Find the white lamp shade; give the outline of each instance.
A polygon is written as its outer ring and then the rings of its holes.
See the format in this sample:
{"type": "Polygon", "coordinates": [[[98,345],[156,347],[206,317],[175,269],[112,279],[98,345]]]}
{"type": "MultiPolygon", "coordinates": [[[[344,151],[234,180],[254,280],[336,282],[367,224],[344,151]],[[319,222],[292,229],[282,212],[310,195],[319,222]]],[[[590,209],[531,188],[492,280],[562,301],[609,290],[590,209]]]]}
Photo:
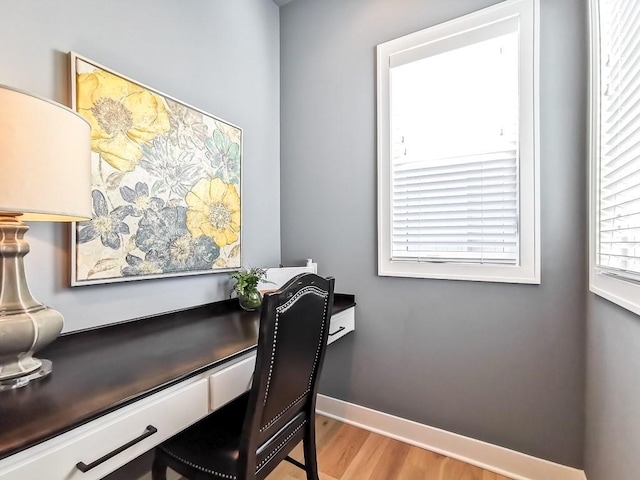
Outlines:
{"type": "Polygon", "coordinates": [[[22,212],[21,221],[77,221],[90,219],[92,215],[91,194],[90,126],[83,118],[65,106],[0,85],[0,212],[22,212]]]}

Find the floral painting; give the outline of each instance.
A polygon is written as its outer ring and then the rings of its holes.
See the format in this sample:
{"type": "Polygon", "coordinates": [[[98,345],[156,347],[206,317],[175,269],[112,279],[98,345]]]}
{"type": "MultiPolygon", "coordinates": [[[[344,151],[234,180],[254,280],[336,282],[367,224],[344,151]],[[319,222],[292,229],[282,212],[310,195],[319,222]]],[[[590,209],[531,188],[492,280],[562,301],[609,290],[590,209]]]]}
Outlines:
{"type": "Polygon", "coordinates": [[[91,127],[91,145],[93,218],[89,221],[77,223],[73,233],[72,285],[81,285],[233,270],[241,266],[241,177],[242,129],[151,89],[80,56],[71,53],[74,109],[87,120],[91,127]]]}

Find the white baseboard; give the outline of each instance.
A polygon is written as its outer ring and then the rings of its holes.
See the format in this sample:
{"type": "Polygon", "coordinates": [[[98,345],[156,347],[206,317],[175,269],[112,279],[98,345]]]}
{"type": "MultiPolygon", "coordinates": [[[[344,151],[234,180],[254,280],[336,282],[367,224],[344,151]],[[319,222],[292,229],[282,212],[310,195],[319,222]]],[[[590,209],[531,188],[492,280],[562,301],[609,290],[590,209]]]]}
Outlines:
{"type": "Polygon", "coordinates": [[[467,437],[374,410],[322,395],[318,395],[316,410],[319,414],[437,453],[471,464],[516,480],[587,480],[583,471],[467,437]]]}

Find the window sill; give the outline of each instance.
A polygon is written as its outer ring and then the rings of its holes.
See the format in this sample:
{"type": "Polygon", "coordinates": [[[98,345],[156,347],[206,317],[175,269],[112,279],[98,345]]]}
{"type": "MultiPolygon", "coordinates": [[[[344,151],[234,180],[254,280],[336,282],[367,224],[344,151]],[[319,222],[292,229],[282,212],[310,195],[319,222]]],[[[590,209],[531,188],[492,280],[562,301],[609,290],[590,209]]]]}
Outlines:
{"type": "Polygon", "coordinates": [[[597,272],[592,268],[590,274],[590,291],[630,311],[640,316],[640,285],[627,281],[597,272]]]}
{"type": "Polygon", "coordinates": [[[521,266],[476,264],[426,263],[393,262],[379,260],[378,275],[383,276],[456,280],[504,283],[533,284],[541,284],[539,264],[528,268],[521,266]]]}

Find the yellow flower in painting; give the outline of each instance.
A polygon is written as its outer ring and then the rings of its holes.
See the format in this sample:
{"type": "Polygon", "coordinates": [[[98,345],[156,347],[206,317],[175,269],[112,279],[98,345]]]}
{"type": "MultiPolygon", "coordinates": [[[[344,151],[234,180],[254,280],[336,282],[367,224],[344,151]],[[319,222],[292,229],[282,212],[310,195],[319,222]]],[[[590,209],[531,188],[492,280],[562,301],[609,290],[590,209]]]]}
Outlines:
{"type": "Polygon", "coordinates": [[[185,197],[187,205],[186,221],[187,227],[192,236],[196,238],[203,235],[213,238],[216,244],[220,247],[232,244],[238,240],[238,233],[240,229],[240,199],[235,185],[225,183],[219,178],[200,180],[185,197]]]}
{"type": "Polygon", "coordinates": [[[91,124],[91,138],[92,150],[101,154],[102,158],[113,167],[121,171],[132,171],[142,156],[141,146],[170,129],[169,117],[161,97],[141,87],[103,70],[96,69],[91,73],[78,74],[77,85],[77,98],[78,112],[91,124]]]}

